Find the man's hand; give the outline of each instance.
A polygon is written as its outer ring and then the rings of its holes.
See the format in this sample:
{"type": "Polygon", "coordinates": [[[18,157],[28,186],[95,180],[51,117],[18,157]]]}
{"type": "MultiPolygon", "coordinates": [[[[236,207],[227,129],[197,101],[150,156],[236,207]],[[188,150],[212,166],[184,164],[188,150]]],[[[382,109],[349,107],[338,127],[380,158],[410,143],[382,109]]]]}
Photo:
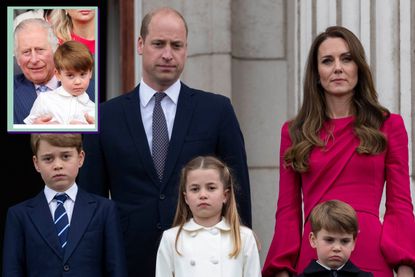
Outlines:
{"type": "Polygon", "coordinates": [[[87,113],[85,113],[85,115],[84,115],[86,120],[88,123],[89,124],[95,124],[95,118],[91,116],[87,113]]]}
{"type": "Polygon", "coordinates": [[[46,116],[41,116],[37,118],[33,121],[33,124],[57,124],[57,122],[56,121],[52,121],[52,116],[50,115],[44,115],[46,116]]]}

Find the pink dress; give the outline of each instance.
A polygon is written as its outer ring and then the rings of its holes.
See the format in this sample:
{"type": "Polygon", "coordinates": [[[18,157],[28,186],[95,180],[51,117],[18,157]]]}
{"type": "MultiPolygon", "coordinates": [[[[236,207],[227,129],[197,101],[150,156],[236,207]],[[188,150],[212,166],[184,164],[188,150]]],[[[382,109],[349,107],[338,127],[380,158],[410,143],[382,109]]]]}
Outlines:
{"type": "Polygon", "coordinates": [[[314,148],[310,155],[308,173],[300,174],[283,166],[283,154],[291,144],[287,123],[282,126],[280,156],[280,183],[274,236],[263,269],[263,277],[274,276],[277,271],[285,270],[300,274],[311,260],[317,258],[315,249],[312,249],[308,241],[310,225],[307,219],[313,207],[318,203],[332,199],[337,199],[349,203],[357,212],[360,231],[357,238],[355,249],[349,259],[362,270],[372,272],[375,277],[393,277],[393,267],[402,264],[410,265],[415,268],[415,223],[410,191],[408,156],[408,139],[402,117],[392,113],[380,129],[387,136],[387,149],[383,153],[375,155],[362,155],[355,152],[359,142],[353,131],[354,117],[332,119],[326,122],[320,137],[327,143],[325,148],[314,148]],[[382,224],[379,215],[379,208],[386,181],[386,210],[382,224]],[[302,202],[304,206],[305,223],[303,227],[302,202]],[[327,130],[331,130],[332,135],[328,135],[327,130]]]}
{"type": "MultiPolygon", "coordinates": [[[[72,40],[80,42],[86,45],[91,53],[91,54],[95,54],[95,40],[89,40],[81,37],[73,33],[71,33],[71,36],[72,40]]],[[[58,43],[61,44],[64,42],[61,38],[58,38],[58,43]]]]}

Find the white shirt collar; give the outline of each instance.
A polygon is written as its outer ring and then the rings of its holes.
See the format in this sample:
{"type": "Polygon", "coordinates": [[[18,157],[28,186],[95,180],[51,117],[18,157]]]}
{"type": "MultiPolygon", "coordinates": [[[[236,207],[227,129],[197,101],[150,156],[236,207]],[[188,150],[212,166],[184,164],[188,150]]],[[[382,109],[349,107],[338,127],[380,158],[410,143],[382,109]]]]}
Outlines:
{"type": "Polygon", "coordinates": [[[226,219],[223,216],[220,222],[219,222],[215,225],[210,227],[206,227],[198,224],[195,222],[193,218],[192,218],[184,224],[183,229],[183,230],[190,231],[196,231],[202,229],[208,230],[212,229],[217,228],[223,231],[228,231],[230,230],[230,226],[226,219]]]}
{"type": "Polygon", "coordinates": [[[89,101],[90,100],[88,94],[85,92],[77,96],[74,96],[68,92],[62,87],[64,86],[60,86],[54,91],[50,93],[56,93],[62,96],[67,97],[76,97],[76,98],[79,102],[83,104],[87,104],[89,101]]]}
{"type": "MultiPolygon", "coordinates": [[[[48,90],[54,90],[58,88],[59,86],[59,81],[57,79],[55,75],[44,85],[46,86],[50,89],[48,90]]],[[[36,89],[41,86],[37,84],[35,84],[35,89],[36,89]]]]}
{"type": "Polygon", "coordinates": [[[50,204],[56,194],[61,194],[66,193],[70,199],[74,202],[75,202],[77,193],[78,192],[78,188],[76,183],[74,183],[69,189],[64,192],[57,192],[45,185],[44,191],[47,201],[48,204],[50,204]]]}
{"type": "MultiPolygon", "coordinates": [[[[148,86],[141,78],[139,90],[140,89],[139,97],[140,95],[140,102],[143,107],[146,107],[152,98],[153,96],[157,91],[152,88],[148,86]]],[[[179,95],[181,87],[181,83],[178,79],[174,84],[164,91],[171,100],[177,105],[179,95]]]]}

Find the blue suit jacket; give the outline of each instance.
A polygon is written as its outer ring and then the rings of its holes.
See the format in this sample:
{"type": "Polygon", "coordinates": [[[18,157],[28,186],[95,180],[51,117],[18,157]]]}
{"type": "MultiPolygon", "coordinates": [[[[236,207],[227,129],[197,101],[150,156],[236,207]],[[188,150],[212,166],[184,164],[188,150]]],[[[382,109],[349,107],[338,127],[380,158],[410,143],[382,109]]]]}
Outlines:
{"type": "Polygon", "coordinates": [[[9,208],[7,217],[4,241],[3,262],[3,277],[20,276],[127,276],[125,260],[125,254],[117,209],[115,203],[110,200],[85,192],[79,189],[77,195],[71,220],[67,246],[63,256],[50,210],[43,191],[33,198],[9,208]]]}
{"type": "MultiPolygon", "coordinates": [[[[24,76],[24,74],[19,74],[14,76],[14,86],[13,111],[14,115],[13,124],[25,124],[23,121],[29,114],[34,102],[37,98],[37,94],[35,89],[35,85],[24,76]]],[[[95,101],[95,82],[92,78],[86,91],[92,101],[95,101]]]]}
{"type": "Polygon", "coordinates": [[[154,276],[156,255],[158,244],[162,231],[171,227],[177,205],[179,176],[181,168],[194,156],[214,154],[221,158],[233,169],[238,181],[237,199],[242,220],[244,224],[251,226],[251,208],[249,178],[243,137],[235,114],[229,99],[224,96],[192,89],[182,84],[172,133],[162,183],[158,180],[142,121],[140,109],[139,86],[129,93],[110,100],[100,105],[100,133],[84,135],[84,148],[86,152],[86,159],[79,176],[79,185],[91,192],[107,196],[110,190],[112,199],[118,202],[127,253],[127,260],[130,276],[154,276]]]}

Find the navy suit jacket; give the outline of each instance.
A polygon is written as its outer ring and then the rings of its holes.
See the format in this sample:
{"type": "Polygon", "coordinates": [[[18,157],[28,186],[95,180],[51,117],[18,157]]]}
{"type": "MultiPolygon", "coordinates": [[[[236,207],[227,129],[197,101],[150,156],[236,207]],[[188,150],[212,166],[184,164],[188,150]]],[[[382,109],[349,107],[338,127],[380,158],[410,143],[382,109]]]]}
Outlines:
{"type": "Polygon", "coordinates": [[[130,276],[154,277],[157,248],[162,231],[171,227],[177,204],[179,176],[181,168],[191,159],[199,155],[216,155],[227,163],[234,171],[239,187],[236,193],[239,211],[244,224],[251,227],[251,208],[249,178],[243,137],[235,114],[230,101],[227,97],[190,88],[182,83],[165,167],[163,181],[158,180],[142,121],[140,109],[139,86],[129,93],[110,100],[102,104],[100,108],[99,134],[84,134],[84,148],[86,152],[86,159],[79,176],[78,184],[88,191],[107,196],[110,190],[112,200],[116,201],[119,207],[127,254],[127,260],[130,276]]]}
{"type": "Polygon", "coordinates": [[[115,203],[110,200],[88,193],[79,189],[77,195],[71,220],[67,246],[63,256],[59,241],[50,210],[43,190],[35,197],[8,209],[4,241],[3,262],[3,277],[28,276],[127,276],[127,270],[125,260],[125,252],[119,220],[118,212],[115,203]]]}
{"type": "MultiPolygon", "coordinates": [[[[19,74],[14,76],[14,86],[13,111],[14,115],[13,124],[25,124],[23,121],[29,114],[35,100],[36,100],[37,96],[35,85],[24,76],[24,74],[19,74]]],[[[95,102],[95,82],[92,78],[86,91],[92,101],[95,102]]]]}

